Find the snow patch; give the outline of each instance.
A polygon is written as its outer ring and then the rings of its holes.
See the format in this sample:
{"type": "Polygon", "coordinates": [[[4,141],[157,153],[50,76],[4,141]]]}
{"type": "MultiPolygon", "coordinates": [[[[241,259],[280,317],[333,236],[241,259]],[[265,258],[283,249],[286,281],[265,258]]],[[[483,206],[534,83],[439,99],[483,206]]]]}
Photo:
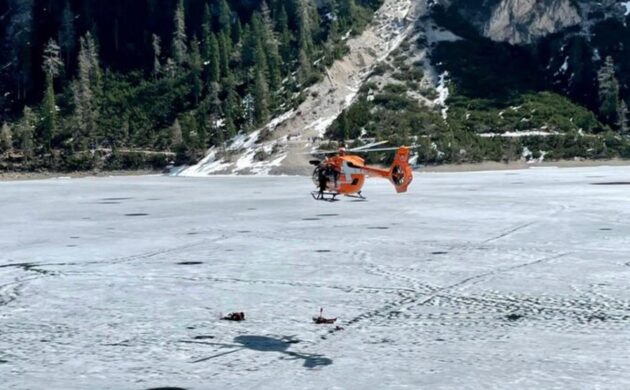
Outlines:
{"type": "Polygon", "coordinates": [[[447,84],[447,78],[449,74],[448,71],[444,71],[439,77],[438,86],[435,88],[438,93],[438,98],[434,102],[435,104],[443,107],[441,111],[443,119],[447,118],[448,105],[447,107],[446,102],[449,96],[449,90],[447,84]]]}
{"type": "Polygon", "coordinates": [[[630,1],[628,1],[626,2],[619,3],[626,8],[626,12],[625,12],[624,16],[626,16],[630,15],[630,1]]]}
{"type": "Polygon", "coordinates": [[[491,133],[493,132],[486,133],[482,133],[478,134],[479,137],[486,138],[498,137],[515,138],[533,136],[541,136],[545,137],[560,134],[556,132],[551,132],[536,130],[532,130],[530,131],[516,131],[501,133],[491,133]]]}
{"type": "Polygon", "coordinates": [[[567,72],[569,65],[569,56],[565,57],[565,60],[563,64],[556,73],[556,75],[561,74],[563,74],[567,72]]]}
{"type": "Polygon", "coordinates": [[[425,31],[427,42],[430,45],[437,43],[444,42],[453,42],[458,41],[463,39],[450,31],[440,28],[439,28],[431,23],[429,23],[425,31]]]}

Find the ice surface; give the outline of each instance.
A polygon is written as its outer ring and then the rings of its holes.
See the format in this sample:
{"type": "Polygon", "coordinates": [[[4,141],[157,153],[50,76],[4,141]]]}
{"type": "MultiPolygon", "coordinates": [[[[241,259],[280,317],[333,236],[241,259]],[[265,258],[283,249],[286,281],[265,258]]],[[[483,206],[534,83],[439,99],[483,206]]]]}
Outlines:
{"type": "Polygon", "coordinates": [[[474,173],[418,174],[408,194],[396,195],[389,183],[375,180],[366,182],[367,203],[346,199],[334,203],[316,202],[310,196],[310,177],[122,177],[0,183],[0,389],[144,389],[167,386],[195,389],[326,389],[407,388],[411,389],[562,388],[630,389],[630,196],[630,174],[626,168],[543,169],[474,173]],[[311,320],[322,306],[325,315],[339,317],[336,325],[314,325],[311,320]],[[246,322],[230,323],[218,319],[231,311],[245,311],[246,322]]]}

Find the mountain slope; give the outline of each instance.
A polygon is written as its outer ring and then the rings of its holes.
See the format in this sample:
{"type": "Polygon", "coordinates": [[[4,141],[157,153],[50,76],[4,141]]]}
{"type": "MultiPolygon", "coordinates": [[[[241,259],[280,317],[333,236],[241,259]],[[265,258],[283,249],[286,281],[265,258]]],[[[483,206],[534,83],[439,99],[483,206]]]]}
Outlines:
{"type": "Polygon", "coordinates": [[[238,137],[225,149],[216,147],[211,149],[206,157],[198,164],[179,172],[180,176],[201,176],[214,173],[237,173],[308,174],[310,170],[306,153],[323,138],[326,129],[343,110],[351,104],[363,82],[374,65],[381,61],[405,39],[412,30],[413,24],[418,16],[424,14],[427,10],[425,1],[400,0],[387,0],[375,15],[372,24],[359,36],[347,40],[348,54],[328,68],[324,79],[304,91],[306,98],[296,109],[289,111],[270,122],[264,129],[238,137]]]}

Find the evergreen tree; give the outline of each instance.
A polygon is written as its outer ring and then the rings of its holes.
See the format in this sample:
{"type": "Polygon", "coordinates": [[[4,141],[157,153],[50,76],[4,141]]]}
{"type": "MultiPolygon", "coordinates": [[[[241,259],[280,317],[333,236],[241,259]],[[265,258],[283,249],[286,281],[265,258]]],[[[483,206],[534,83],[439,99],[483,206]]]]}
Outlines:
{"type": "Polygon", "coordinates": [[[262,22],[260,34],[262,35],[264,47],[264,51],[266,54],[266,61],[268,68],[268,79],[271,90],[275,91],[281,87],[281,63],[282,61],[280,57],[278,42],[271,17],[271,13],[265,1],[262,1],[261,16],[262,22]]]}
{"type": "Polygon", "coordinates": [[[210,57],[211,53],[211,42],[210,42],[213,30],[212,29],[212,16],[209,5],[206,3],[204,7],[202,26],[202,44],[201,53],[204,60],[206,60],[210,57]]]}
{"type": "Polygon", "coordinates": [[[298,42],[300,50],[305,52],[308,57],[311,54],[313,45],[312,34],[312,22],[308,7],[304,0],[297,0],[298,10],[298,17],[297,21],[298,33],[298,42]]]}
{"type": "Polygon", "coordinates": [[[221,76],[221,62],[219,46],[215,34],[211,33],[209,37],[209,43],[208,45],[209,49],[208,56],[206,59],[208,63],[207,67],[208,73],[208,78],[207,76],[208,83],[214,83],[219,81],[221,76]]]}
{"type": "Polygon", "coordinates": [[[98,113],[99,109],[98,104],[98,98],[100,94],[101,80],[99,61],[95,43],[89,31],[83,39],[81,37],[79,57],[78,61],[79,67],[78,79],[73,84],[72,88],[75,108],[74,117],[73,146],[83,150],[88,146],[94,147],[96,142],[97,132],[98,113]]]}
{"type": "Polygon", "coordinates": [[[309,15],[308,8],[302,0],[298,0],[297,5],[298,3],[298,37],[299,49],[298,53],[299,73],[299,83],[302,84],[306,82],[310,77],[311,73],[311,62],[310,57],[312,50],[313,43],[312,39],[311,20],[309,15]]]}
{"type": "Polygon", "coordinates": [[[0,153],[4,152],[8,152],[12,150],[13,142],[12,136],[12,132],[10,127],[5,121],[0,130],[0,153]]]}
{"type": "Polygon", "coordinates": [[[239,100],[239,96],[236,91],[236,83],[233,77],[229,75],[229,77],[223,79],[223,88],[226,92],[226,97],[223,103],[222,111],[223,113],[226,125],[227,126],[235,123],[239,115],[238,108],[241,104],[239,100]]]}
{"type": "Polygon", "coordinates": [[[254,96],[249,92],[243,99],[242,104],[242,108],[241,106],[243,120],[246,128],[249,130],[253,128],[255,123],[256,117],[256,104],[254,96]]]}
{"type": "Polygon", "coordinates": [[[224,78],[229,77],[230,73],[229,64],[231,56],[228,41],[228,36],[225,32],[221,32],[219,36],[219,47],[220,69],[221,77],[224,78]]]}
{"type": "Polygon", "coordinates": [[[174,30],[172,44],[172,56],[176,65],[180,67],[183,66],[187,58],[187,40],[185,24],[185,12],[183,0],[179,0],[174,15],[174,30]]]}
{"type": "Polygon", "coordinates": [[[43,58],[42,69],[46,76],[46,88],[42,105],[42,127],[41,138],[45,147],[49,149],[52,147],[52,140],[57,131],[57,108],[55,100],[54,85],[54,78],[59,74],[63,64],[60,58],[60,48],[55,41],[51,39],[45,47],[43,58]]]}
{"type": "Polygon", "coordinates": [[[75,18],[68,0],[66,0],[62,17],[61,28],[58,35],[59,44],[67,67],[70,63],[70,58],[76,47],[77,38],[74,23],[75,18]]]}
{"type": "Polygon", "coordinates": [[[615,76],[614,60],[609,55],[605,60],[604,64],[598,73],[600,106],[599,112],[604,122],[611,124],[617,124],[619,120],[619,84],[615,76]]]}
{"type": "Polygon", "coordinates": [[[191,43],[190,55],[189,64],[191,72],[192,84],[192,92],[195,104],[196,105],[198,104],[200,99],[203,88],[202,71],[203,73],[203,65],[200,53],[199,43],[195,38],[191,43]]]}
{"type": "Polygon", "coordinates": [[[60,58],[60,48],[58,44],[52,39],[50,39],[47,44],[44,50],[43,57],[42,65],[42,69],[46,76],[51,79],[58,76],[63,66],[63,62],[60,58]]]}
{"type": "Polygon", "coordinates": [[[342,141],[346,141],[350,139],[350,127],[348,121],[346,110],[345,110],[340,113],[340,114],[337,120],[338,121],[339,131],[339,135],[342,140],[342,141]]]}
{"type": "Polygon", "coordinates": [[[219,0],[217,7],[218,7],[217,14],[218,25],[219,31],[226,34],[227,37],[231,37],[232,31],[231,33],[232,19],[232,12],[226,0],[219,0]]]}
{"type": "Polygon", "coordinates": [[[262,70],[258,70],[256,78],[254,88],[254,106],[255,110],[254,115],[256,124],[261,125],[268,119],[269,115],[269,92],[267,82],[263,74],[262,70]]]}
{"type": "Polygon", "coordinates": [[[22,118],[18,122],[16,128],[16,134],[19,140],[19,147],[26,159],[30,159],[33,155],[34,151],[34,133],[37,120],[36,116],[28,106],[24,106],[22,118]]]}
{"type": "Polygon", "coordinates": [[[308,81],[311,75],[311,64],[308,56],[305,49],[301,48],[299,52],[298,61],[299,66],[298,73],[298,81],[301,85],[308,81]]]}
{"type": "Polygon", "coordinates": [[[241,41],[242,33],[242,25],[239,18],[235,18],[233,25],[231,36],[233,44],[236,45],[241,41]]]}
{"type": "Polygon", "coordinates": [[[212,22],[212,16],[209,5],[206,3],[204,6],[204,10],[203,14],[201,34],[202,34],[201,45],[201,54],[204,61],[210,59],[211,51],[211,37],[213,33],[212,22]]]}
{"type": "Polygon", "coordinates": [[[181,126],[178,119],[175,119],[174,123],[173,124],[170,129],[170,142],[171,150],[175,150],[175,149],[183,144],[183,135],[181,126]]]}
{"type": "Polygon", "coordinates": [[[289,30],[287,13],[284,5],[282,5],[279,14],[277,22],[277,30],[279,33],[279,51],[284,65],[283,70],[284,74],[288,73],[292,59],[291,35],[289,30]]]}

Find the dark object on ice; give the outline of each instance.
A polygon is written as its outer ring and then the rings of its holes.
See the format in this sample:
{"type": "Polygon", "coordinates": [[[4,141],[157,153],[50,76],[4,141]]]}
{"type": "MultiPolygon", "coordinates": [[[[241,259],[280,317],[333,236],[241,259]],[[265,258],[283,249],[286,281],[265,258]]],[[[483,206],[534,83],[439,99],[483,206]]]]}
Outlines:
{"type": "Polygon", "coordinates": [[[602,314],[592,314],[594,315],[590,315],[587,319],[588,322],[597,321],[595,320],[603,322],[607,320],[606,316],[602,314]]]}
{"type": "Polygon", "coordinates": [[[516,321],[522,318],[524,316],[519,314],[513,313],[506,315],[505,318],[510,321],[516,321]]]}
{"type": "Polygon", "coordinates": [[[226,316],[222,317],[223,320],[236,321],[243,321],[245,320],[245,316],[244,312],[235,312],[231,313],[226,316]]]}
{"type": "Polygon", "coordinates": [[[320,308],[320,315],[317,317],[313,317],[313,321],[317,324],[332,324],[336,322],[337,318],[327,318],[323,317],[323,308],[320,308]]]}

